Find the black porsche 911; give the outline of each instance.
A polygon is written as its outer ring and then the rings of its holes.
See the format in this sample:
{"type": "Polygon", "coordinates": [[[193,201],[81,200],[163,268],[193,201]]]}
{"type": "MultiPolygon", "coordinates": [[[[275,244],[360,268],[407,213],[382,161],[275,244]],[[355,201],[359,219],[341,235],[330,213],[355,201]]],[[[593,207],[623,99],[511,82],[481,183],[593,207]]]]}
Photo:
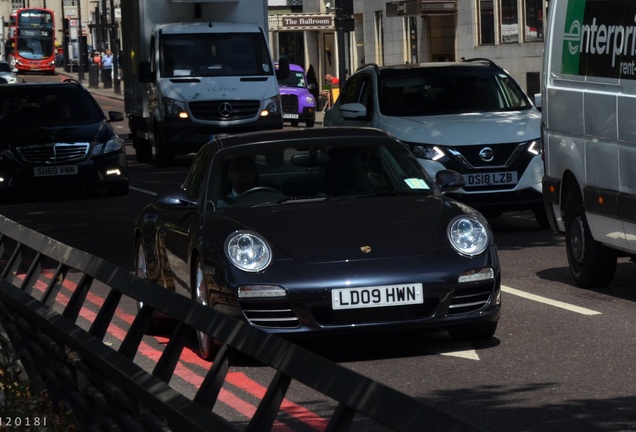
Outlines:
{"type": "MultiPolygon", "coordinates": [[[[500,314],[500,265],[492,234],[484,217],[472,208],[443,196],[443,191],[463,186],[463,178],[453,171],[440,171],[433,182],[404,144],[381,130],[358,128],[319,128],[314,129],[246,134],[217,139],[205,145],[196,156],[182,186],[172,194],[162,196],[142,211],[136,223],[135,238],[137,274],[191,297],[195,301],[244,320],[266,332],[299,335],[410,329],[446,329],[453,337],[470,340],[486,340],[494,335],[500,314]]],[[[200,356],[210,359],[216,346],[206,333],[198,336],[200,356]]]]}

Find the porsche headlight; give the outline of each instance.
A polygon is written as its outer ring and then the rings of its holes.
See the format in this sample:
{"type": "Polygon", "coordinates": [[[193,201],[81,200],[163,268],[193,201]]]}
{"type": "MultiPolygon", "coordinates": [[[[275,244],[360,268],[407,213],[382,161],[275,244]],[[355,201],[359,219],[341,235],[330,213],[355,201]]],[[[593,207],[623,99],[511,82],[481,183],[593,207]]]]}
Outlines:
{"type": "Polygon", "coordinates": [[[454,249],[462,255],[475,256],[480,254],[485,251],[489,243],[489,238],[487,229],[477,218],[468,216],[462,216],[452,220],[448,227],[448,234],[449,240],[454,249]]]}
{"type": "Polygon", "coordinates": [[[231,263],[241,270],[248,272],[258,272],[263,270],[271,263],[272,257],[271,249],[266,241],[256,234],[249,231],[237,231],[228,237],[225,244],[225,252],[231,263]]]}

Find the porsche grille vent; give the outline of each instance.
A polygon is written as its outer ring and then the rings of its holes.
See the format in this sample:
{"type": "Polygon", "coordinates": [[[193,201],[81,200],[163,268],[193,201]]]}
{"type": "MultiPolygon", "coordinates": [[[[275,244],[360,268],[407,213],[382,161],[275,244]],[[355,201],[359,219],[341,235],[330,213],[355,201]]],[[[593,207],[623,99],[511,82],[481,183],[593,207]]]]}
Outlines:
{"type": "Polygon", "coordinates": [[[244,314],[251,324],[258,327],[277,328],[297,328],[299,325],[299,319],[293,311],[288,303],[271,303],[267,302],[259,303],[251,303],[241,302],[241,306],[244,314]]]}
{"type": "Polygon", "coordinates": [[[492,293],[491,287],[482,287],[479,288],[456,290],[454,294],[453,298],[449,307],[449,315],[455,315],[478,311],[484,308],[488,303],[492,293]]]}
{"type": "Polygon", "coordinates": [[[24,161],[32,163],[45,164],[51,164],[81,160],[85,158],[88,152],[90,145],[87,143],[79,143],[77,144],[47,144],[18,147],[17,150],[24,161]]]}

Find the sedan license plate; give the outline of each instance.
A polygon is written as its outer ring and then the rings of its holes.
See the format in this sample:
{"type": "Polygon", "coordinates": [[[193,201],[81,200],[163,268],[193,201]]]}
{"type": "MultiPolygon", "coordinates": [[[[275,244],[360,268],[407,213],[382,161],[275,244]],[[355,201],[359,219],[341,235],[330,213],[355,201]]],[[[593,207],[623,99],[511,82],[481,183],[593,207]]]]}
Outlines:
{"type": "Polygon", "coordinates": [[[464,175],[466,182],[466,186],[480,186],[503,185],[513,185],[518,183],[517,172],[512,172],[498,172],[490,173],[470,174],[464,175]]]}
{"type": "Polygon", "coordinates": [[[284,119],[297,119],[299,118],[299,114],[290,114],[284,113],[283,116],[284,119]]]}
{"type": "Polygon", "coordinates": [[[60,166],[56,166],[38,167],[34,168],[34,177],[56,176],[73,175],[78,175],[78,167],[75,165],[62,165],[60,166]]]}
{"type": "Polygon", "coordinates": [[[336,289],[332,290],[332,307],[334,310],[368,308],[409,305],[423,303],[423,286],[420,282],[415,284],[382,286],[352,288],[336,289]]]}

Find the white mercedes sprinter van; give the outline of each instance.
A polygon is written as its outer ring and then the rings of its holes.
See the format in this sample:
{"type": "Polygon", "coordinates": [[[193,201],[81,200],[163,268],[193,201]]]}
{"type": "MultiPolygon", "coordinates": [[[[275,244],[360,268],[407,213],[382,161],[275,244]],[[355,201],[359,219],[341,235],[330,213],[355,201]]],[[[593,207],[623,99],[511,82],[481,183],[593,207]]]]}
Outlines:
{"type": "Polygon", "coordinates": [[[572,276],[579,287],[602,288],[611,283],[614,277],[618,257],[636,255],[636,1],[630,0],[550,0],[543,69],[542,108],[544,160],[543,194],[552,228],[565,233],[567,255],[572,276]]]}

